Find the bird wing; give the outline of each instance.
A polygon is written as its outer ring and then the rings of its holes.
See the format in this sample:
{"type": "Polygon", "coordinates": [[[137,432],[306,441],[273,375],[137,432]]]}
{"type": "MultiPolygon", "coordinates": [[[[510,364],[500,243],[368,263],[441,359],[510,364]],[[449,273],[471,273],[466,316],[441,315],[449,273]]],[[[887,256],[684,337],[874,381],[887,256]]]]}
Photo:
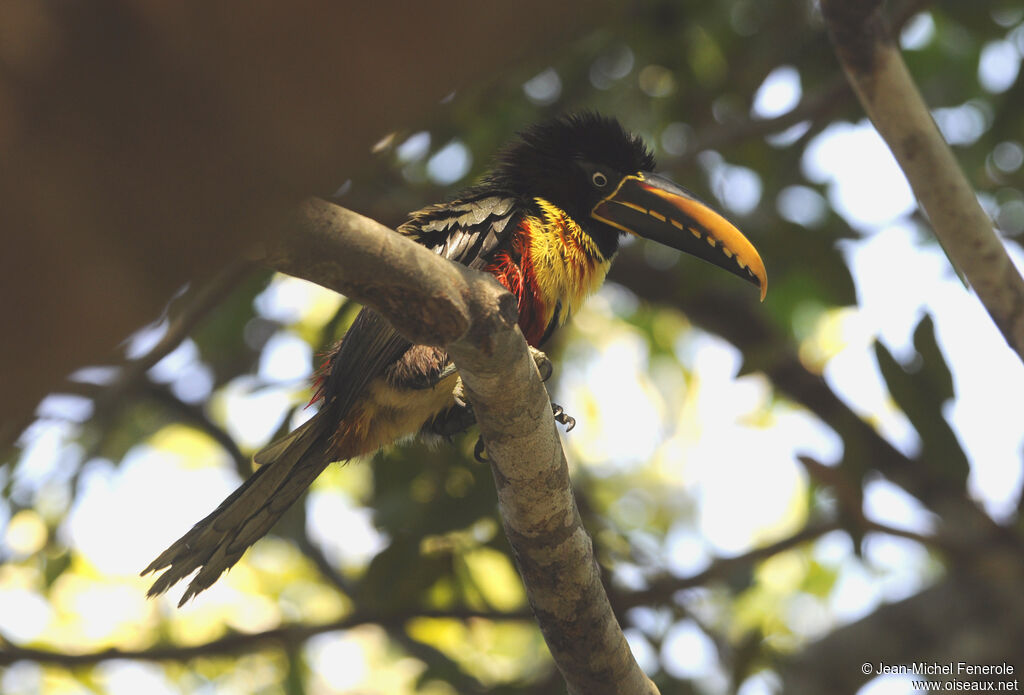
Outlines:
{"type": "MultiPolygon", "coordinates": [[[[414,214],[398,231],[448,259],[475,269],[483,269],[514,228],[515,202],[512,198],[492,196],[430,206],[414,214]]],[[[333,400],[324,404],[334,410],[332,417],[343,418],[370,382],[384,373],[387,367],[397,361],[413,345],[396,331],[389,322],[372,309],[363,308],[337,348],[329,355],[325,366],[326,376],[319,393],[333,400]]]]}
{"type": "Polygon", "coordinates": [[[415,214],[397,230],[449,259],[475,269],[481,269],[489,262],[503,241],[510,237],[515,225],[508,226],[514,216],[515,199],[496,195],[459,200],[451,203],[428,206],[415,214]]]}
{"type": "Polygon", "coordinates": [[[370,308],[364,308],[359,313],[343,339],[328,356],[324,369],[326,376],[321,385],[319,393],[325,400],[323,405],[333,410],[331,418],[335,423],[344,418],[371,381],[379,376],[386,367],[398,359],[411,347],[411,343],[399,334],[385,318],[370,308]]]}

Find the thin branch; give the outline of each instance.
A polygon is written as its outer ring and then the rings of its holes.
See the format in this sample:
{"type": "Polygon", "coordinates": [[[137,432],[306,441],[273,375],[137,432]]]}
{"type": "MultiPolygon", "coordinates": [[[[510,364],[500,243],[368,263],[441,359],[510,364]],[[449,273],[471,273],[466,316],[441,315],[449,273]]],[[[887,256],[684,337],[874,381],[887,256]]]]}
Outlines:
{"type": "Polygon", "coordinates": [[[328,559],[321,546],[310,537],[306,528],[304,509],[303,512],[303,523],[301,531],[298,536],[297,541],[299,548],[316,567],[324,579],[345,596],[350,597],[355,595],[356,589],[349,580],[340,573],[328,559]]]}
{"type": "Polygon", "coordinates": [[[997,524],[967,496],[962,488],[953,487],[924,461],[904,455],[836,395],[821,376],[808,370],[801,361],[790,337],[785,335],[752,304],[747,297],[707,288],[682,290],[675,276],[669,272],[652,270],[637,254],[622,252],[611,270],[609,279],[627,278],[624,284],[642,298],[677,306],[699,327],[722,337],[741,350],[745,360],[744,370],[762,370],[777,390],[808,409],[840,435],[848,451],[857,451],[855,464],[863,469],[872,468],[916,497],[927,507],[944,519],[943,539],[952,547],[968,552],[982,539],[1002,533],[997,524]]]}
{"type": "MultiPolygon", "coordinates": [[[[449,679],[460,693],[479,693],[486,692],[486,688],[474,677],[465,673],[445,655],[434,647],[414,639],[408,634],[404,624],[377,623],[387,632],[389,638],[415,657],[429,664],[442,660],[450,666],[449,679]]],[[[356,596],[359,588],[338,571],[326,556],[321,545],[317,543],[310,537],[306,528],[304,505],[300,504],[301,510],[301,529],[297,537],[297,543],[300,549],[314,564],[324,579],[346,597],[356,596]]],[[[528,620],[532,618],[532,614],[524,613],[511,614],[528,620]]],[[[475,617],[482,617],[483,613],[475,617]]]]}
{"type": "Polygon", "coordinates": [[[1010,346],[1024,361],[1024,279],[1016,269],[952,152],[942,137],[923,100],[882,17],[880,0],[822,0],[822,8],[836,52],[848,78],[869,117],[894,154],[952,263],[966,278],[1010,346]]]}
{"type": "Polygon", "coordinates": [[[266,263],[274,268],[333,289],[377,310],[404,336],[413,343],[446,346],[463,379],[490,457],[506,534],[512,545],[531,605],[555,661],[572,694],[651,694],[659,692],[635,661],[609,603],[593,553],[592,542],[583,528],[571,489],[566,462],[552,415],[550,402],[518,326],[515,300],[489,275],[454,264],[365,217],[322,201],[309,199],[278,235],[267,240],[266,263]]]}
{"type": "MultiPolygon", "coordinates": [[[[142,372],[142,381],[132,385],[132,395],[141,398],[148,398],[182,421],[190,424],[209,436],[230,456],[237,472],[244,478],[252,473],[252,460],[242,452],[234,438],[222,427],[213,421],[201,405],[187,403],[179,398],[167,387],[153,382],[142,372]]],[[[105,406],[102,415],[103,419],[112,420],[126,404],[124,397],[114,401],[108,401],[110,387],[84,382],[69,382],[66,392],[103,402],[105,406]]],[[[96,450],[89,450],[82,460],[87,460],[93,456],[96,450]]]]}
{"type": "MultiPolygon", "coordinates": [[[[121,367],[115,380],[101,390],[88,388],[77,382],[66,380],[58,392],[82,393],[87,390],[95,403],[96,413],[94,419],[102,418],[108,411],[121,406],[122,399],[144,379],[148,370],[180,345],[246,276],[253,268],[251,262],[232,262],[206,283],[200,285],[183,297],[183,307],[170,322],[166,331],[157,343],[145,354],[139,358],[128,360],[121,367]]],[[[30,417],[24,421],[0,424],[0,449],[10,447],[18,436],[32,422],[30,417]]]]}
{"type": "Polygon", "coordinates": [[[26,648],[7,643],[0,637],[0,666],[7,666],[18,661],[31,661],[70,668],[94,664],[111,659],[121,659],[151,661],[185,661],[195,658],[252,651],[260,647],[293,647],[318,634],[350,629],[367,623],[384,627],[403,627],[408,621],[419,618],[441,618],[461,620],[478,619],[497,621],[521,621],[533,619],[528,612],[506,612],[453,609],[449,610],[429,610],[393,615],[358,612],[334,621],[318,624],[294,624],[254,633],[234,633],[202,644],[187,646],[159,646],[136,650],[109,649],[75,654],[34,648],[26,648]]]}
{"type": "MultiPolygon", "coordinates": [[[[461,695],[469,695],[492,692],[493,691],[474,676],[464,671],[454,660],[439,649],[431,645],[413,638],[404,627],[394,626],[382,626],[387,631],[389,638],[412,656],[431,666],[435,666],[439,663],[444,664],[446,682],[461,695]]],[[[523,620],[531,620],[533,615],[527,615],[523,620]]],[[[557,669],[551,669],[557,676],[557,669]]]]}
{"type": "Polygon", "coordinates": [[[946,551],[953,549],[941,535],[926,535],[888,525],[869,519],[864,513],[860,483],[853,480],[847,471],[840,466],[828,466],[809,456],[801,455],[796,457],[811,477],[821,484],[835,490],[842,515],[848,516],[861,532],[876,532],[908,539],[930,547],[946,551]]]}
{"type": "Polygon", "coordinates": [[[143,356],[128,363],[119,381],[127,386],[141,378],[142,375],[180,345],[209,314],[222,303],[226,296],[231,293],[253,268],[252,262],[237,261],[230,264],[207,283],[197,287],[195,291],[188,294],[184,307],[170,322],[166,331],[156,344],[143,356]]]}
{"type": "MultiPolygon", "coordinates": [[[[684,153],[674,158],[662,158],[662,164],[671,168],[690,163],[703,151],[725,148],[753,138],[775,134],[805,121],[816,121],[832,114],[847,105],[852,94],[849,84],[841,75],[837,75],[814,91],[804,96],[799,103],[785,113],[769,118],[751,118],[726,124],[710,126],[701,131],[684,153]]],[[[910,0],[895,11],[892,20],[893,30],[896,34],[911,18],[931,4],[933,0],[910,0]]]]}
{"type": "Polygon", "coordinates": [[[831,114],[846,104],[851,93],[848,84],[840,77],[836,77],[814,92],[805,96],[798,104],[785,113],[769,118],[753,118],[726,124],[709,127],[701,131],[684,153],[675,158],[660,158],[661,164],[670,168],[690,163],[703,151],[723,148],[740,143],[752,138],[762,137],[780,132],[805,121],[815,121],[831,114]]]}
{"type": "MultiPolygon", "coordinates": [[[[937,584],[899,602],[883,605],[859,621],[841,627],[784,660],[778,667],[783,682],[780,691],[790,695],[818,695],[822,693],[853,693],[877,674],[878,664],[948,663],[984,664],[1005,663],[1019,668],[1024,632],[1024,600],[1020,591],[1021,569],[1018,554],[995,553],[973,568],[955,568],[952,574],[937,584]],[[865,674],[860,667],[864,663],[874,667],[865,674]]],[[[1004,675],[977,672],[972,675],[955,672],[941,678],[957,680],[968,691],[967,681],[1012,681],[1019,678],[1019,673],[1004,675]]]]}
{"type": "Polygon", "coordinates": [[[860,524],[864,531],[879,533],[914,541],[924,546],[940,549],[945,549],[942,539],[938,537],[919,533],[910,530],[897,527],[870,519],[861,515],[860,524]]]}
{"type": "Polygon", "coordinates": [[[677,591],[704,586],[710,581],[726,577],[742,568],[747,568],[758,562],[842,528],[838,521],[826,521],[807,525],[796,533],[771,544],[754,549],[741,555],[716,559],[703,571],[684,577],[664,576],[652,581],[647,589],[622,596],[616,602],[616,607],[621,610],[646,605],[660,604],[671,601],[672,597],[677,591]]]}
{"type": "Polygon", "coordinates": [[[201,405],[187,403],[173,394],[169,388],[154,383],[145,377],[141,385],[141,393],[161,405],[182,420],[194,426],[209,436],[231,457],[236,471],[243,479],[252,473],[253,467],[251,458],[243,453],[234,438],[222,427],[213,421],[201,405]]]}
{"type": "MultiPolygon", "coordinates": [[[[623,611],[635,607],[670,602],[674,594],[683,590],[707,585],[710,581],[725,578],[739,570],[745,570],[757,563],[838,530],[845,530],[840,519],[809,523],[795,533],[770,544],[756,548],[740,555],[715,559],[705,570],[685,577],[663,576],[652,581],[647,589],[618,596],[615,602],[616,609],[623,611]]],[[[935,547],[937,542],[935,538],[868,519],[861,514],[858,522],[863,530],[910,539],[929,547],[935,547]]]]}
{"type": "MultiPolygon", "coordinates": [[[[403,624],[376,623],[387,632],[389,638],[411,655],[429,664],[443,662],[449,667],[448,678],[460,693],[482,693],[488,690],[479,680],[466,673],[454,662],[442,652],[431,646],[411,637],[403,624]]],[[[338,591],[348,598],[358,595],[359,587],[348,580],[329,560],[323,550],[322,546],[311,538],[306,527],[306,513],[304,503],[300,503],[295,510],[299,515],[299,528],[296,539],[299,548],[316,567],[322,577],[338,591]]],[[[530,620],[532,615],[525,612],[507,614],[510,616],[530,620]]],[[[473,617],[483,617],[487,612],[480,612],[473,617]]]]}

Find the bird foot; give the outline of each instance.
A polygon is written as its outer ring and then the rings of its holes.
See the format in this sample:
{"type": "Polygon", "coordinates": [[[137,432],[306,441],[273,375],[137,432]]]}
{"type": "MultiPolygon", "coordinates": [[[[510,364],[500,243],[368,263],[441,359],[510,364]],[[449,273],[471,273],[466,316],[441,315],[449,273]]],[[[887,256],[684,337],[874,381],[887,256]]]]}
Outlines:
{"type": "Polygon", "coordinates": [[[413,389],[420,390],[426,390],[435,388],[443,381],[449,377],[457,373],[457,369],[453,363],[447,362],[437,373],[427,372],[410,376],[404,380],[404,384],[413,389]]]}
{"type": "Polygon", "coordinates": [[[554,420],[566,427],[565,431],[569,432],[576,426],[576,419],[566,413],[560,404],[551,403],[554,420]]]}
{"type": "MultiPolygon", "coordinates": [[[[467,399],[465,387],[460,376],[453,390],[453,397],[456,407],[443,422],[435,423],[434,428],[437,433],[446,434],[440,430],[449,431],[453,434],[462,431],[476,421],[471,404],[467,399]]],[[[542,382],[549,380],[553,374],[553,363],[544,352],[532,346],[528,346],[531,355],[537,367],[542,382]]],[[[560,405],[552,403],[552,412],[555,420],[566,428],[567,433],[575,427],[576,421],[572,416],[568,415],[560,405]]],[[[490,463],[482,437],[478,437],[474,447],[473,457],[480,463],[490,463]]]]}
{"type": "MultiPolygon", "coordinates": [[[[531,346],[528,346],[529,352],[535,363],[539,372],[542,382],[549,380],[553,374],[553,364],[544,352],[531,346]]],[[[456,381],[453,391],[453,397],[456,405],[462,408],[471,409],[472,407],[467,398],[464,384],[460,375],[456,381]]],[[[453,365],[450,365],[440,375],[442,379],[456,372],[453,365]]]]}
{"type": "Polygon", "coordinates": [[[438,415],[431,421],[424,426],[424,431],[443,437],[450,442],[454,436],[466,431],[476,423],[476,417],[471,407],[457,405],[438,415]]]}
{"type": "Polygon", "coordinates": [[[481,463],[489,463],[490,459],[488,458],[485,445],[482,436],[477,438],[474,448],[473,456],[475,460],[481,463]]]}
{"type": "Polygon", "coordinates": [[[464,409],[472,410],[472,407],[467,398],[464,384],[461,376],[457,378],[455,386],[453,390],[453,398],[457,406],[464,409]]]}
{"type": "MultiPolygon", "coordinates": [[[[560,405],[552,403],[552,411],[555,421],[565,426],[566,433],[570,431],[576,426],[576,420],[572,416],[568,415],[560,405]]],[[[487,455],[486,448],[482,437],[478,437],[474,447],[474,459],[481,463],[489,463],[490,461],[487,455]]]]}

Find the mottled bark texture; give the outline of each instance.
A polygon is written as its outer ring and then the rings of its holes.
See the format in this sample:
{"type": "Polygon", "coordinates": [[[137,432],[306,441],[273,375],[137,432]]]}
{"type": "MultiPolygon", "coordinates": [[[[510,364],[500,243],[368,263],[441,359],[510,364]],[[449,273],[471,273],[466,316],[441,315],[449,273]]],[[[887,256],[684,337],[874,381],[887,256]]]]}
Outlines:
{"type": "Polygon", "coordinates": [[[990,220],[980,206],[974,192],[940,133],[909,72],[881,14],[881,2],[856,0],[822,0],[821,6],[838,56],[849,80],[869,117],[894,154],[951,261],[968,281],[1012,349],[1024,360],[1024,280],[1013,265],[990,220]]]}
{"type": "Polygon", "coordinates": [[[449,262],[367,218],[317,199],[305,202],[281,232],[268,240],[265,261],[272,267],[334,289],[381,312],[404,336],[418,343],[446,346],[462,377],[480,427],[495,478],[500,512],[536,617],[556,663],[573,695],[641,695],[659,692],[635,662],[602,585],[590,538],[582,525],[571,488],[566,461],[552,415],[550,401],[518,325],[514,299],[491,276],[449,262]]]}

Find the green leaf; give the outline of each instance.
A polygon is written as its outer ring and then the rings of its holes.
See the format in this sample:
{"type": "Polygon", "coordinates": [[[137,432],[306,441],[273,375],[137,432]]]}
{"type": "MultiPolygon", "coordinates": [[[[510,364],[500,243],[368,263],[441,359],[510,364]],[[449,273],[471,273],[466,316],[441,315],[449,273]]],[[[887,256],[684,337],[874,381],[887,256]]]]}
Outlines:
{"type": "Polygon", "coordinates": [[[44,553],[44,582],[47,589],[51,588],[53,584],[71,565],[72,555],[70,550],[66,550],[56,554],[44,553]]]}
{"type": "Polygon", "coordinates": [[[927,381],[932,393],[943,401],[954,397],[954,391],[952,375],[941,352],[935,337],[933,320],[930,315],[926,315],[919,323],[915,330],[913,340],[915,349],[923,362],[924,368],[919,373],[921,377],[927,381]]]}
{"type": "Polygon", "coordinates": [[[922,442],[921,458],[938,476],[958,489],[964,489],[969,471],[969,463],[954,433],[942,414],[942,405],[953,396],[952,378],[935,340],[931,317],[925,317],[916,328],[914,342],[919,355],[913,364],[905,366],[900,364],[885,347],[876,341],[875,350],[881,372],[891,395],[919,434],[922,442]]]}
{"type": "Polygon", "coordinates": [[[384,610],[397,612],[421,605],[428,589],[440,579],[452,574],[451,555],[438,553],[426,555],[421,553],[420,538],[406,536],[394,539],[389,546],[373,558],[358,587],[356,604],[367,610],[384,610]]]}

